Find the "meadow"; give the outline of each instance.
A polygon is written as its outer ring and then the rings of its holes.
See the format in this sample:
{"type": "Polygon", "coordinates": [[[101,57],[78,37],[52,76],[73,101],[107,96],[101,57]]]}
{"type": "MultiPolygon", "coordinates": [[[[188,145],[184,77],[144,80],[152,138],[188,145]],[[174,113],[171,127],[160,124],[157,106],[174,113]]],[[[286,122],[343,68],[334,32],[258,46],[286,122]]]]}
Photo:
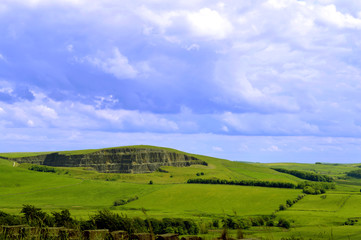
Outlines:
{"type": "MultiPolygon", "coordinates": [[[[358,221],[361,217],[361,207],[360,180],[346,176],[347,171],[358,169],[358,164],[343,165],[280,163],[268,164],[236,162],[204,156],[194,155],[207,162],[209,166],[199,165],[193,165],[189,167],[162,167],[160,171],[144,174],[116,174],[100,173],[86,168],[57,168],[55,173],[32,171],[28,169],[30,164],[14,164],[13,160],[0,159],[0,210],[7,213],[19,215],[24,204],[31,204],[49,213],[67,208],[75,219],[87,219],[98,211],[104,209],[131,217],[145,217],[144,210],[149,217],[161,219],[166,217],[192,219],[208,229],[202,236],[209,238],[213,238],[215,234],[220,234],[222,224],[216,230],[212,224],[215,219],[221,223],[225,218],[241,217],[246,218],[252,218],[260,216],[273,216],[276,222],[280,219],[286,219],[292,224],[290,229],[275,227],[255,226],[242,230],[247,237],[254,237],[262,239],[279,239],[284,238],[305,239],[361,239],[361,225],[358,221]],[[271,167],[276,167],[325,174],[335,179],[336,189],[328,190],[325,194],[315,195],[305,195],[302,199],[283,210],[279,211],[279,207],[288,200],[292,201],[302,194],[302,189],[288,189],[248,186],[197,184],[186,184],[187,180],[193,178],[236,180],[254,180],[286,182],[295,184],[305,181],[294,176],[272,170],[271,167]],[[123,205],[115,206],[114,202],[129,199],[137,199],[123,205]],[[354,219],[352,225],[345,225],[349,219],[354,219]]],[[[4,157],[15,156],[26,156],[27,153],[0,154],[4,157]]],[[[231,230],[231,234],[236,234],[235,230],[231,230]]],[[[96,150],[85,150],[88,152],[96,150]]]]}

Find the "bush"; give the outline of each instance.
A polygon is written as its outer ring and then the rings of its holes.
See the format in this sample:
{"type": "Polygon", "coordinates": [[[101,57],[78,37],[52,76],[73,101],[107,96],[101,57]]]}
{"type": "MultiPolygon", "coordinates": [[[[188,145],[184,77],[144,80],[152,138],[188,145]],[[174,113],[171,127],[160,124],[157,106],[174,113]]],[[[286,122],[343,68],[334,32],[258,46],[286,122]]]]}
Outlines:
{"type": "Polygon", "coordinates": [[[0,210],[0,225],[20,225],[22,221],[22,219],[20,217],[8,214],[0,210]]]}
{"type": "Polygon", "coordinates": [[[283,211],[287,209],[287,207],[283,204],[282,203],[279,207],[279,211],[283,211]]]}
{"type": "Polygon", "coordinates": [[[266,226],[271,227],[275,226],[274,225],[274,221],[273,220],[269,220],[266,222],[266,226]]]}
{"type": "Polygon", "coordinates": [[[133,224],[132,219],[129,218],[125,215],[121,215],[113,213],[108,210],[101,210],[96,214],[90,217],[90,221],[94,223],[94,226],[98,229],[109,229],[110,231],[123,230],[128,232],[129,233],[134,233],[136,229],[133,226],[133,224]]]}
{"type": "Polygon", "coordinates": [[[41,227],[48,226],[52,226],[54,220],[46,213],[40,210],[42,209],[36,207],[32,205],[23,205],[23,207],[21,211],[21,213],[24,213],[27,223],[31,226],[36,226],[41,227]]]}
{"type": "Polygon", "coordinates": [[[359,221],[356,219],[350,219],[350,218],[343,224],[346,225],[353,225],[359,221]]]}
{"type": "Polygon", "coordinates": [[[361,178],[361,169],[359,169],[357,170],[351,171],[347,173],[347,176],[357,178],[361,178]]]}
{"type": "Polygon", "coordinates": [[[33,171],[44,172],[48,172],[55,173],[57,172],[55,168],[50,167],[42,165],[33,165],[28,168],[28,169],[33,171]]]}
{"type": "Polygon", "coordinates": [[[252,226],[252,222],[251,220],[247,218],[227,217],[222,220],[223,224],[223,227],[225,227],[229,229],[247,229],[251,227],[252,226]]]}
{"type": "Polygon", "coordinates": [[[316,193],[315,189],[311,188],[313,187],[307,186],[303,189],[303,193],[308,194],[312,194],[312,195],[316,194],[316,193]]]}
{"type": "Polygon", "coordinates": [[[122,199],[121,199],[114,201],[113,206],[117,206],[124,205],[128,202],[127,201],[122,199]]]}
{"type": "Polygon", "coordinates": [[[277,226],[280,227],[284,228],[289,229],[291,226],[290,222],[286,220],[281,218],[281,220],[280,218],[277,226]]]}
{"type": "Polygon", "coordinates": [[[60,213],[56,212],[52,212],[52,214],[54,218],[55,226],[60,227],[72,228],[74,225],[74,219],[71,218],[70,213],[68,209],[64,209],[66,210],[62,210],[60,213]]]}
{"type": "Polygon", "coordinates": [[[119,206],[124,205],[130,202],[134,201],[138,199],[138,196],[133,196],[135,197],[132,197],[127,200],[121,199],[114,201],[113,206],[119,206]]]}
{"type": "Polygon", "coordinates": [[[303,189],[303,193],[310,194],[322,194],[326,193],[326,190],[335,188],[335,184],[334,183],[318,182],[310,182],[304,181],[306,182],[299,183],[297,187],[303,189]]]}

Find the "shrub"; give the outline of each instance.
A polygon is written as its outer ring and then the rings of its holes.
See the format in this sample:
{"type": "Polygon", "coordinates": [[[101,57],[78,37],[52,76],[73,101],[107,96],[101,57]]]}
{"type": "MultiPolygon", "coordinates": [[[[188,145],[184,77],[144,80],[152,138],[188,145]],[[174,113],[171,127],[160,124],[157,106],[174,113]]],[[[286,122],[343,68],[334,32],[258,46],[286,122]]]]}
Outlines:
{"type": "Polygon", "coordinates": [[[281,220],[280,218],[277,226],[280,227],[284,228],[289,229],[291,226],[290,222],[286,220],[281,218],[281,220]]]}
{"type": "Polygon", "coordinates": [[[121,199],[114,201],[113,206],[117,206],[124,205],[128,202],[127,201],[122,199],[121,199]]]}
{"type": "Polygon", "coordinates": [[[134,201],[138,199],[138,196],[133,196],[135,197],[132,197],[127,200],[121,199],[114,201],[113,206],[117,206],[124,205],[130,202],[134,201]]]}
{"type": "Polygon", "coordinates": [[[46,213],[40,210],[42,209],[36,207],[32,205],[23,205],[23,209],[22,207],[21,213],[24,213],[25,217],[26,220],[29,225],[34,226],[42,227],[45,226],[52,226],[53,224],[53,219],[46,213]]]}
{"type": "Polygon", "coordinates": [[[64,209],[66,210],[62,210],[60,213],[56,212],[52,212],[52,216],[53,214],[55,224],[57,227],[61,227],[72,228],[74,224],[74,219],[71,218],[70,213],[68,209],[64,209]]]}
{"type": "Polygon", "coordinates": [[[303,192],[307,194],[321,194],[326,193],[326,190],[335,188],[335,184],[334,183],[318,182],[312,182],[304,181],[306,182],[299,183],[297,187],[303,189],[303,192]]]}
{"type": "Polygon", "coordinates": [[[6,213],[0,210],[0,225],[20,225],[22,221],[23,220],[19,217],[12,215],[6,213]]]}
{"type": "Polygon", "coordinates": [[[97,229],[109,229],[110,231],[121,230],[127,231],[129,233],[134,233],[136,229],[134,227],[132,220],[125,215],[121,215],[113,213],[108,210],[101,210],[96,214],[90,217],[90,221],[92,221],[97,229]]]}
{"type": "Polygon", "coordinates": [[[266,226],[273,227],[274,225],[274,221],[273,220],[269,220],[266,222],[266,226]]]}
{"type": "Polygon", "coordinates": [[[283,204],[282,203],[279,207],[279,211],[283,211],[287,209],[287,207],[283,204]]]}
{"type": "Polygon", "coordinates": [[[316,194],[315,188],[314,190],[311,186],[307,186],[303,189],[303,193],[308,194],[316,194]]]}
{"type": "Polygon", "coordinates": [[[358,170],[351,171],[347,173],[347,176],[357,178],[361,178],[361,169],[356,169],[358,170]]]}
{"type": "Polygon", "coordinates": [[[353,225],[357,222],[359,221],[357,219],[353,219],[349,218],[344,224],[345,225],[353,225]]]}
{"type": "Polygon", "coordinates": [[[42,165],[33,165],[28,168],[28,169],[33,171],[44,172],[48,172],[55,173],[57,172],[55,168],[50,167],[42,165]]]}

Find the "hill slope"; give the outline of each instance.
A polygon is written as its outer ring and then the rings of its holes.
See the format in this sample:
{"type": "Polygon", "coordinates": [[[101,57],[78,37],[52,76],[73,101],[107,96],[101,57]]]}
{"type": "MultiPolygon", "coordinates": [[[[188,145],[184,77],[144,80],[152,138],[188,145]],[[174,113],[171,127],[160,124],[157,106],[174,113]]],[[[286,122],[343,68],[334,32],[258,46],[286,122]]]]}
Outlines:
{"type": "MultiPolygon", "coordinates": [[[[350,233],[359,234],[359,222],[354,226],[342,226],[350,218],[359,219],[361,211],[359,204],[361,179],[347,178],[345,172],[360,168],[358,164],[350,165],[298,164],[292,163],[267,164],[236,162],[205,156],[182,152],[177,150],[150,146],[132,146],[106,149],[108,152],[126,148],[163,150],[173,154],[185,155],[192,159],[196,159],[208,165],[192,164],[185,167],[167,166],[160,166],[158,171],[134,174],[124,173],[102,173],[88,167],[52,167],[54,172],[44,172],[30,171],[31,163],[14,164],[15,158],[51,154],[55,153],[10,153],[0,154],[0,210],[10,213],[19,214],[23,204],[32,204],[48,212],[69,209],[72,215],[78,218],[86,219],[98,210],[107,209],[117,213],[124,213],[130,216],[144,217],[142,209],[146,209],[148,216],[157,218],[170,217],[180,217],[191,218],[204,223],[210,223],[215,219],[221,221],[224,217],[232,216],[251,217],[276,214],[276,219],[285,218],[292,222],[292,228],[288,231],[277,231],[277,228],[272,228],[272,236],[267,235],[271,230],[255,228],[247,229],[247,234],[264,238],[279,239],[283,237],[299,236],[309,239],[322,232],[327,239],[330,227],[334,229],[335,239],[348,239],[350,233]],[[296,198],[302,193],[302,189],[287,189],[247,186],[186,184],[187,180],[196,178],[234,180],[256,180],[298,183],[304,180],[291,175],[272,170],[271,167],[278,167],[324,174],[335,178],[336,188],[322,195],[308,195],[292,206],[282,211],[277,211],[280,205],[296,198]],[[120,206],[113,206],[116,201],[128,203],[120,206]],[[126,201],[133,198],[131,202],[126,201]]],[[[92,149],[76,151],[56,152],[60,155],[74,156],[84,154],[92,155],[105,149],[92,149]]]]}

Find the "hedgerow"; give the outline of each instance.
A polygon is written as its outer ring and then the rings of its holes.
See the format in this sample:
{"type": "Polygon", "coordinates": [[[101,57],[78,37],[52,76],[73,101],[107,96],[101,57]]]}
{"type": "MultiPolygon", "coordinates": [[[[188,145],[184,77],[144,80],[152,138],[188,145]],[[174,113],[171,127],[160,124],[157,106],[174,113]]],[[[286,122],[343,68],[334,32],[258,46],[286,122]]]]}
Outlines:
{"type": "Polygon", "coordinates": [[[281,168],[272,168],[273,170],[284,173],[292,175],[302,179],[313,181],[322,182],[333,182],[333,178],[329,176],[305,171],[294,170],[290,170],[281,168]]]}

